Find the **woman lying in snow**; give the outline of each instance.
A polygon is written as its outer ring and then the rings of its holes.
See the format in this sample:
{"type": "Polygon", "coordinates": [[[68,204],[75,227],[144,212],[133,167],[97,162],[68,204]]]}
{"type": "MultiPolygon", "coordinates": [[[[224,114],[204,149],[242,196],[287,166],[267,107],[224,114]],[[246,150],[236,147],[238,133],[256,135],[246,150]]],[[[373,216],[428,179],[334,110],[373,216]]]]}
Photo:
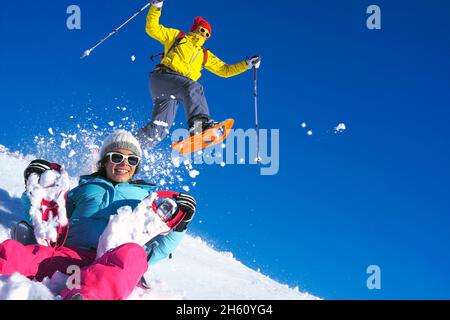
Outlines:
{"type": "Polygon", "coordinates": [[[40,244],[25,245],[15,240],[8,240],[0,244],[0,275],[10,275],[17,272],[41,282],[46,277],[50,277],[57,271],[67,273],[74,265],[81,268],[79,285],[64,289],[60,294],[64,299],[109,300],[126,299],[143,278],[148,266],[168,257],[180,243],[186,232],[187,224],[192,220],[196,205],[194,198],[186,194],[170,192],[161,193],[161,197],[172,197],[164,204],[173,203],[174,209],[166,219],[157,218],[161,207],[156,207],[155,194],[151,196],[154,186],[131,180],[138,170],[140,162],[141,148],[138,141],[127,131],[121,130],[115,132],[104,141],[101,151],[101,159],[98,172],[88,176],[81,176],[79,186],[67,193],[69,184],[64,182],[67,175],[59,165],[42,160],[34,160],[25,171],[27,190],[22,198],[29,220],[34,226],[33,240],[40,244]],[[51,188],[59,188],[59,193],[55,193],[51,188]],[[135,219],[134,225],[130,223],[130,219],[135,219]]]}

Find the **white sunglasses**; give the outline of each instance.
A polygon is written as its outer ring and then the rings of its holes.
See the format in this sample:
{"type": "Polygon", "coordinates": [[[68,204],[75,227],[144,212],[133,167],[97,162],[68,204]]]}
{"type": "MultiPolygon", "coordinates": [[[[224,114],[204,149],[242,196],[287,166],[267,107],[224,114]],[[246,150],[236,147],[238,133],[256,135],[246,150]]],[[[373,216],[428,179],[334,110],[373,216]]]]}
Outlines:
{"type": "Polygon", "coordinates": [[[141,158],[135,155],[124,155],[120,153],[114,152],[110,152],[105,155],[105,158],[109,156],[109,161],[114,164],[120,164],[124,161],[127,160],[128,164],[133,167],[135,167],[140,164],[141,158]]]}

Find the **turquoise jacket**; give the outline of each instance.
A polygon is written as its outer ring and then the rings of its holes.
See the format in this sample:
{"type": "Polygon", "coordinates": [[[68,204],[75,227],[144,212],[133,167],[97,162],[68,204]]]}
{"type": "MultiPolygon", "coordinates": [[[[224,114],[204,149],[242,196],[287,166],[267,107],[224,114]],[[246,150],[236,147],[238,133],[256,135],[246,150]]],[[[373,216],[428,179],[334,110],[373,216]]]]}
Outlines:
{"type": "MultiPolygon", "coordinates": [[[[137,205],[153,191],[155,187],[147,185],[141,185],[129,183],[121,183],[114,185],[100,176],[91,175],[80,177],[79,185],[68,193],[67,206],[67,213],[70,220],[69,231],[65,245],[87,249],[96,250],[98,244],[99,238],[105,229],[109,221],[109,216],[117,214],[118,209],[123,206],[129,206],[134,209],[137,205]]],[[[145,246],[148,255],[149,264],[153,264],[168,257],[176,248],[180,243],[186,232],[180,232],[172,231],[164,236],[158,236],[145,246]]],[[[24,196],[22,198],[28,215],[30,205],[28,197],[24,196]]]]}

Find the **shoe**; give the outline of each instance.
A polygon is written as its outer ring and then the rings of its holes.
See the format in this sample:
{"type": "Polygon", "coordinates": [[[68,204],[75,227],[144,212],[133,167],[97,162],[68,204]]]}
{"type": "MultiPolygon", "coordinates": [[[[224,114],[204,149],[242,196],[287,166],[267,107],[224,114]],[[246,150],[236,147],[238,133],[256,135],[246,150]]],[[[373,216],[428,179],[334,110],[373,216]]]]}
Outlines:
{"type": "Polygon", "coordinates": [[[201,121],[201,131],[198,131],[198,126],[194,125],[190,127],[189,132],[191,136],[202,134],[205,131],[219,124],[220,123],[212,119],[202,119],[198,121],[201,121]]]}
{"type": "MultiPolygon", "coordinates": [[[[224,128],[225,127],[221,126],[213,130],[214,133],[214,136],[217,138],[222,137],[220,136],[224,135],[224,128]]],[[[210,119],[206,125],[207,126],[204,130],[204,131],[214,127],[218,125],[220,123],[216,121],[211,119],[211,121],[210,119]]]]}
{"type": "Polygon", "coordinates": [[[145,276],[142,276],[140,280],[140,284],[143,288],[148,289],[152,289],[152,288],[146,279],[145,276]]]}
{"type": "Polygon", "coordinates": [[[74,294],[72,297],[71,296],[69,300],[84,300],[82,295],[79,293],[74,294]]]}
{"type": "Polygon", "coordinates": [[[212,119],[209,120],[205,123],[203,125],[203,131],[207,130],[219,124],[220,123],[212,119]]]}

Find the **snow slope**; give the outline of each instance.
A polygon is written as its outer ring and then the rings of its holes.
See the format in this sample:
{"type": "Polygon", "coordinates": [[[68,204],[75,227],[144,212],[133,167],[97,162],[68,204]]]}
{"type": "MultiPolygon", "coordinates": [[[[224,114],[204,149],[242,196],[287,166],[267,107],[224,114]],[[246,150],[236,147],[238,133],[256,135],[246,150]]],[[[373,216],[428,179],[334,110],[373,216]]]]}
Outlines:
{"type": "MultiPolygon", "coordinates": [[[[274,281],[268,277],[247,267],[235,259],[230,252],[217,252],[204,241],[197,237],[187,236],[174,254],[172,259],[164,261],[155,266],[150,268],[146,274],[146,278],[152,289],[136,288],[129,299],[151,300],[158,299],[204,299],[235,300],[252,299],[273,300],[302,299],[318,299],[307,293],[301,293],[298,288],[292,288],[274,281]]],[[[22,174],[27,165],[33,158],[29,156],[25,157],[18,153],[11,153],[4,147],[0,145],[0,200],[0,243],[9,238],[11,227],[22,218],[22,211],[20,199],[24,187],[22,174]]],[[[0,276],[0,299],[33,299],[38,300],[59,299],[58,292],[63,288],[67,277],[58,273],[51,279],[46,279],[41,283],[34,282],[18,274],[10,276],[0,276]]],[[[77,179],[73,179],[74,185],[77,179]]]]}

